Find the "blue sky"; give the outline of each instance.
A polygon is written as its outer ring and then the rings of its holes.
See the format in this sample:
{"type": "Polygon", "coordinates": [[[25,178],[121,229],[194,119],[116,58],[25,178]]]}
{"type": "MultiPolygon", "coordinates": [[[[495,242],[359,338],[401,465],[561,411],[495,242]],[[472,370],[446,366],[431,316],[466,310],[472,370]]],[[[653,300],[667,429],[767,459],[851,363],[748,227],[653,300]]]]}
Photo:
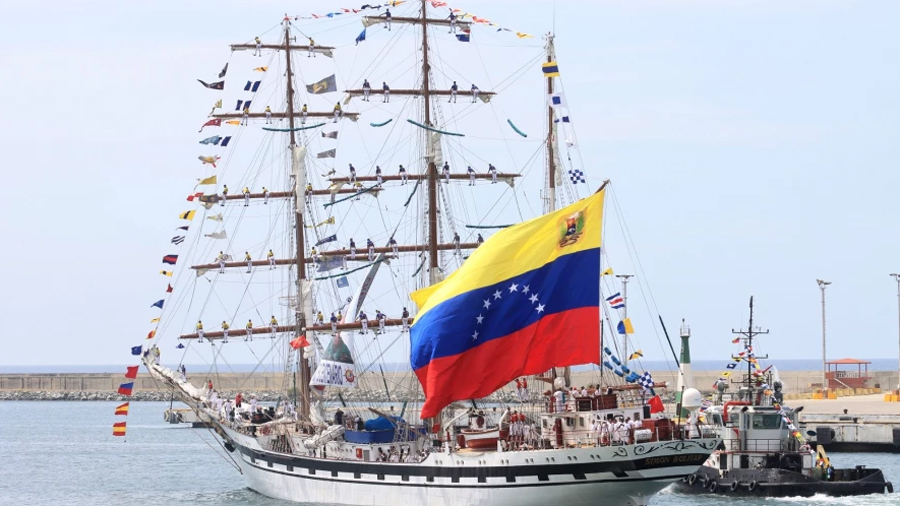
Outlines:
{"type": "MultiPolygon", "coordinates": [[[[897,286],[887,274],[900,271],[900,242],[896,237],[900,103],[900,39],[893,24],[900,14],[897,2],[652,0],[556,2],[557,53],[582,156],[593,184],[610,177],[654,297],[673,335],[681,317],[693,325],[695,359],[715,359],[731,353],[730,330],[746,323],[748,296],[755,295],[758,323],[773,330],[762,350],[785,359],[821,356],[820,306],[816,278],[828,279],[829,358],[897,356],[897,286]]],[[[196,130],[211,106],[208,93],[194,79],[210,76],[227,56],[227,44],[248,39],[279,22],[283,13],[302,14],[293,2],[176,2],[130,3],[95,0],[69,3],[38,1],[6,6],[0,25],[1,96],[5,97],[0,133],[6,192],[0,202],[0,233],[7,239],[0,253],[6,287],[0,297],[4,334],[0,365],[123,363],[128,349],[146,333],[149,305],[160,296],[159,257],[167,253],[174,214],[183,209],[184,183],[195,178],[196,130]]],[[[552,2],[482,1],[450,4],[528,33],[540,34],[552,28],[552,2]]],[[[635,327],[648,329],[656,313],[635,310],[635,327]]],[[[346,45],[360,28],[354,24],[340,33],[346,45]]],[[[353,4],[323,3],[319,12],[353,4]]],[[[655,333],[640,342],[658,348],[655,333]]]]}

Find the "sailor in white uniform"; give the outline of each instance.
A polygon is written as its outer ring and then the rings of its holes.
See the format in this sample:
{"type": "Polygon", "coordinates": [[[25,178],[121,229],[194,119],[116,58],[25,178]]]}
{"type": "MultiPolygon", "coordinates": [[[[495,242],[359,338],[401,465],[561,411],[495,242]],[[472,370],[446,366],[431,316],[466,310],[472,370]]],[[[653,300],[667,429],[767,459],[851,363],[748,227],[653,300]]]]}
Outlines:
{"type": "Polygon", "coordinates": [[[375,246],[372,240],[371,239],[367,239],[367,257],[370,262],[374,261],[375,257],[375,246]]]}
{"type": "Polygon", "coordinates": [[[274,315],[272,315],[270,321],[270,329],[271,337],[274,338],[277,332],[278,322],[274,315]]]}
{"type": "Polygon", "coordinates": [[[497,169],[491,164],[489,164],[489,168],[488,168],[492,178],[492,184],[498,183],[497,182],[497,169]]]}
{"type": "Polygon", "coordinates": [[[350,253],[350,259],[355,261],[356,257],[356,245],[353,239],[351,237],[350,239],[350,243],[349,247],[350,253]]]}
{"type": "Polygon", "coordinates": [[[252,56],[261,56],[261,49],[262,43],[259,37],[255,37],[255,45],[256,43],[255,50],[252,56]]]}
{"type": "Polygon", "coordinates": [[[251,193],[249,187],[245,187],[242,192],[244,196],[244,207],[248,207],[250,203],[250,197],[251,193]]]}
{"type": "Polygon", "coordinates": [[[315,42],[310,36],[308,44],[308,57],[315,57],[315,42]]]}
{"type": "Polygon", "coordinates": [[[408,180],[407,172],[403,165],[401,165],[403,164],[399,165],[399,173],[402,182],[401,185],[406,185],[408,180]]]}
{"type": "Polygon", "coordinates": [[[196,327],[196,329],[198,336],[198,343],[202,343],[203,341],[204,334],[203,325],[201,320],[198,320],[196,327]]]}
{"type": "Polygon", "coordinates": [[[355,167],[351,164],[349,164],[349,173],[350,171],[349,181],[351,184],[356,182],[357,174],[356,176],[356,171],[355,167]]]}
{"type": "Polygon", "coordinates": [[[409,330],[409,313],[406,307],[404,307],[403,310],[401,319],[402,325],[402,332],[408,332],[409,330]]]}
{"type": "Polygon", "coordinates": [[[221,206],[224,206],[227,198],[228,192],[229,191],[227,185],[223,185],[223,187],[219,202],[221,206]]]}
{"type": "Polygon", "coordinates": [[[383,82],[383,103],[389,103],[389,99],[390,89],[386,82],[383,82]]]}
{"type": "Polygon", "coordinates": [[[245,260],[247,263],[247,273],[250,273],[252,269],[252,258],[249,253],[250,252],[245,252],[245,260]]]}
{"type": "Polygon", "coordinates": [[[458,86],[455,80],[453,83],[450,88],[450,99],[448,99],[448,103],[455,103],[457,102],[457,98],[458,86]]]}
{"type": "Polygon", "coordinates": [[[270,249],[267,254],[267,258],[270,266],[270,270],[275,269],[276,265],[275,256],[272,250],[270,249]]]}
{"type": "Polygon", "coordinates": [[[474,84],[473,83],[471,87],[472,95],[472,103],[476,103],[480,89],[479,91],[478,87],[474,84]]]}
{"type": "Polygon", "coordinates": [[[220,253],[217,257],[217,259],[219,263],[220,270],[218,271],[221,273],[225,273],[226,263],[226,255],[221,250],[220,253]]]}
{"type": "Polygon", "coordinates": [[[467,172],[469,176],[469,186],[475,186],[476,177],[476,173],[474,169],[470,166],[467,167],[467,172]]]}
{"type": "Polygon", "coordinates": [[[376,176],[377,186],[381,187],[383,183],[383,180],[382,171],[380,168],[380,166],[376,166],[376,176]]]}
{"type": "Polygon", "coordinates": [[[270,192],[265,186],[262,188],[262,192],[264,197],[264,204],[267,204],[270,196],[270,192]]]}
{"type": "Polygon", "coordinates": [[[376,319],[378,323],[379,328],[377,333],[381,334],[385,334],[385,321],[386,315],[379,310],[376,310],[376,319]]]}
{"type": "Polygon", "coordinates": [[[252,319],[250,319],[245,326],[246,332],[245,340],[243,341],[247,342],[248,340],[252,341],[252,336],[253,326],[252,319]]]}
{"type": "Polygon", "coordinates": [[[461,254],[460,245],[460,238],[458,233],[454,233],[453,243],[455,247],[456,252],[457,256],[461,254]]]}
{"type": "Polygon", "coordinates": [[[371,90],[371,86],[367,79],[364,79],[364,83],[362,84],[363,96],[363,100],[368,102],[369,101],[369,97],[371,90]]]}
{"type": "Polygon", "coordinates": [[[301,125],[305,125],[307,117],[308,117],[308,109],[307,104],[303,104],[302,108],[301,109],[301,125]]]}
{"type": "Polygon", "coordinates": [[[385,16],[385,23],[384,27],[388,29],[390,31],[391,29],[392,15],[389,9],[386,9],[385,16]]]}
{"type": "Polygon", "coordinates": [[[393,254],[395,257],[399,256],[398,244],[396,240],[392,237],[391,237],[389,241],[389,243],[392,249],[393,254]]]}
{"type": "Polygon", "coordinates": [[[331,322],[332,329],[332,333],[336,335],[337,331],[338,318],[332,313],[330,320],[331,322]]]}
{"type": "Polygon", "coordinates": [[[368,330],[368,322],[367,315],[362,311],[360,311],[359,315],[359,319],[361,323],[361,329],[360,334],[367,334],[368,330]]]}
{"type": "Polygon", "coordinates": [[[450,167],[448,162],[445,162],[442,169],[443,170],[443,174],[445,178],[445,182],[449,184],[450,180],[450,167]]]}
{"type": "Polygon", "coordinates": [[[228,335],[230,326],[229,325],[226,321],[223,321],[221,326],[223,331],[223,344],[227,344],[228,335]]]}
{"type": "Polygon", "coordinates": [[[453,11],[451,10],[450,15],[449,13],[450,27],[450,31],[447,33],[456,33],[457,29],[457,17],[453,11]]]}

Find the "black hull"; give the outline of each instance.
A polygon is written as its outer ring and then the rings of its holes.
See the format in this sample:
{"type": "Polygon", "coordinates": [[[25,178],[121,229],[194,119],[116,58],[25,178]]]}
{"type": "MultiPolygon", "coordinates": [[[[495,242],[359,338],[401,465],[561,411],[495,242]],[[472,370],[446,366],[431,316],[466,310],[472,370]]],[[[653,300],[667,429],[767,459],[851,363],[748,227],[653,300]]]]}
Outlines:
{"type": "Polygon", "coordinates": [[[858,478],[841,481],[821,481],[797,472],[783,469],[738,469],[727,471],[720,478],[717,470],[703,465],[694,475],[687,476],[675,484],[675,491],[679,493],[692,494],[708,494],[742,496],[783,497],[808,497],[818,494],[837,497],[875,494],[893,491],[892,483],[885,481],[883,474],[880,470],[863,468],[836,470],[836,475],[858,478]]]}

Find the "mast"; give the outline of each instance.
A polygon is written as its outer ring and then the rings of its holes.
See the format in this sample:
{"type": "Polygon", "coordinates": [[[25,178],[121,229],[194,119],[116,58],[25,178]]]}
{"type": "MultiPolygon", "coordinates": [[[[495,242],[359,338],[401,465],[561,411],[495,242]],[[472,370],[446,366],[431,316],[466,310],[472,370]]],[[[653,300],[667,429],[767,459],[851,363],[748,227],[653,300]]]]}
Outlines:
{"type": "MultiPolygon", "coordinates": [[[[547,173],[548,181],[547,192],[545,200],[545,213],[551,212],[556,209],[556,191],[555,142],[555,135],[554,112],[552,107],[548,102],[547,109],[547,117],[548,133],[546,141],[547,145],[547,173]]],[[[547,47],[547,63],[553,62],[555,58],[554,35],[549,32],[547,47]]],[[[547,97],[552,96],[554,90],[552,77],[547,77],[547,97]]]]}
{"type": "MultiPolygon", "coordinates": [[[[747,331],[738,331],[732,330],[733,334],[741,335],[745,341],[746,347],[748,351],[743,359],[747,361],[748,370],[746,384],[749,394],[748,401],[753,402],[753,398],[754,382],[752,378],[753,368],[753,362],[750,361],[750,355],[753,349],[753,338],[758,335],[770,333],[768,331],[754,330],[753,323],[753,297],[751,296],[749,305],[750,309],[749,324],[747,331]]],[[[768,356],[754,357],[757,359],[767,359],[768,356]]],[[[732,356],[736,360],[743,358],[740,356],[736,357],[732,356]]]]}
{"type": "MultiPolygon", "coordinates": [[[[300,187],[299,181],[295,181],[294,204],[294,214],[296,241],[297,288],[296,323],[295,335],[299,336],[306,331],[306,316],[303,310],[304,283],[306,276],[306,264],[304,260],[304,236],[303,209],[298,192],[306,189],[300,187]]],[[[287,113],[290,131],[290,148],[292,163],[294,158],[294,151],[297,147],[296,142],[294,115],[294,93],[292,79],[290,22],[287,16],[284,21],[284,43],[286,66],[287,113]]],[[[299,408],[299,416],[305,420],[309,420],[309,385],[311,374],[308,360],[304,358],[302,350],[298,350],[299,392],[295,392],[295,403],[299,408]]],[[[299,176],[292,172],[294,178],[299,176]]]]}
{"type": "MultiPolygon", "coordinates": [[[[437,231],[437,177],[434,156],[428,157],[427,178],[428,210],[428,219],[429,235],[428,240],[429,250],[430,284],[435,283],[438,279],[438,251],[437,246],[438,242],[437,231]]],[[[422,94],[424,102],[424,125],[432,126],[430,115],[430,67],[428,61],[428,42],[427,29],[428,25],[426,0],[421,0],[422,50],[423,54],[422,73],[423,77],[422,86],[422,94]]],[[[431,144],[430,134],[426,133],[426,154],[430,148],[431,144]]]]}

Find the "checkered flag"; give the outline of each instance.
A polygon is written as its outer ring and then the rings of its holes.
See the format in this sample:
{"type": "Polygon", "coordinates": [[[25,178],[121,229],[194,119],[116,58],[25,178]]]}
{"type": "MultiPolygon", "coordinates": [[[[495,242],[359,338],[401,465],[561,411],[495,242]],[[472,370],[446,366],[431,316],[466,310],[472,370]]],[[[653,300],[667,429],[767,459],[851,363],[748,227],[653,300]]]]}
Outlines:
{"type": "Polygon", "coordinates": [[[647,391],[652,395],[656,395],[653,389],[654,383],[651,374],[647,371],[645,371],[642,376],[638,381],[638,382],[646,392],[647,391]]]}
{"type": "Polygon", "coordinates": [[[568,172],[569,174],[570,180],[573,184],[584,183],[586,184],[586,180],[585,180],[583,171],[579,169],[573,169],[575,170],[570,169],[568,172]]]}

